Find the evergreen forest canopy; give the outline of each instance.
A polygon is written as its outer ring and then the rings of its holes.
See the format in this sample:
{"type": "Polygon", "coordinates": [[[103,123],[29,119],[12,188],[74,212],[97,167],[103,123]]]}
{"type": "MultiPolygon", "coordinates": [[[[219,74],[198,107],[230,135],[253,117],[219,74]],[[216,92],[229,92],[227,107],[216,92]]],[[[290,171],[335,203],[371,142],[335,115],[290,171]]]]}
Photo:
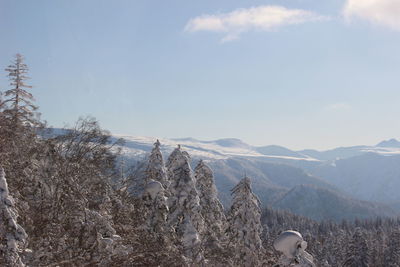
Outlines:
{"type": "Polygon", "coordinates": [[[192,170],[190,155],[178,146],[165,161],[160,151],[160,144],[157,140],[146,164],[146,174],[142,181],[143,189],[141,195],[133,195],[130,190],[143,177],[137,177],[133,167],[123,165],[119,159],[121,154],[118,146],[123,140],[113,140],[108,132],[102,129],[94,118],[81,118],[75,124],[58,135],[50,133],[47,126],[41,119],[28,83],[28,68],[22,56],[17,54],[12,63],[5,69],[11,85],[1,93],[0,104],[0,266],[273,266],[281,256],[273,249],[273,242],[282,231],[290,229],[301,232],[318,266],[398,266],[400,262],[400,220],[379,218],[366,220],[345,221],[341,223],[327,222],[318,222],[283,211],[268,209],[261,210],[258,198],[252,191],[250,178],[244,177],[232,190],[233,200],[229,209],[225,210],[218,199],[212,171],[203,160],[192,170]]]}

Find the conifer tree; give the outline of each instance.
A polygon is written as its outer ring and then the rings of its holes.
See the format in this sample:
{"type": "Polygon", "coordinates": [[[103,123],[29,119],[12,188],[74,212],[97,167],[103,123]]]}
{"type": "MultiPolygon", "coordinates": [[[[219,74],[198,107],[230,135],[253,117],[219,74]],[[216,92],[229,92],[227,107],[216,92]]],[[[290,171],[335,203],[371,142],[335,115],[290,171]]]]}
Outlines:
{"type": "Polygon", "coordinates": [[[35,119],[37,107],[33,103],[34,99],[32,94],[26,90],[32,88],[32,86],[26,84],[25,81],[30,78],[27,76],[28,70],[28,66],[24,62],[24,57],[20,54],[16,54],[14,61],[5,69],[8,73],[11,88],[5,92],[5,98],[4,102],[8,107],[4,110],[4,114],[11,119],[13,126],[16,127],[20,125],[35,125],[39,122],[35,119]]]}
{"type": "Polygon", "coordinates": [[[194,175],[189,163],[190,158],[187,152],[182,151],[179,145],[171,154],[167,163],[168,172],[171,183],[169,187],[169,191],[171,195],[168,200],[168,205],[170,209],[168,220],[169,225],[174,228],[180,241],[182,242],[185,255],[189,260],[191,264],[204,264],[204,257],[201,245],[201,239],[199,235],[203,230],[204,224],[204,220],[201,214],[200,200],[195,185],[194,175]]]}
{"type": "MultiPolygon", "coordinates": [[[[381,226],[377,226],[377,228],[374,232],[375,237],[369,240],[369,244],[371,248],[371,259],[370,266],[378,266],[383,264],[383,262],[385,266],[390,266],[388,261],[388,265],[385,261],[389,259],[391,257],[384,253],[390,250],[388,247],[389,246],[391,242],[391,237],[390,239],[391,233],[388,237],[384,231],[381,226]]],[[[396,247],[393,252],[393,255],[398,255],[393,257],[395,258],[399,255],[400,249],[400,241],[399,239],[397,244],[394,244],[396,247]]],[[[399,257],[393,262],[397,262],[397,265],[400,261],[400,257],[399,257]]],[[[399,234],[396,238],[400,238],[399,234]]],[[[377,222],[379,221],[378,219],[377,222]]],[[[391,265],[394,266],[396,265],[391,265]]]]}
{"type": "Polygon", "coordinates": [[[400,262],[400,233],[399,231],[395,231],[390,234],[388,248],[385,254],[384,260],[385,262],[385,266],[390,267],[399,266],[400,262]]]}
{"type": "Polygon", "coordinates": [[[17,223],[17,219],[18,215],[14,206],[14,202],[13,198],[9,194],[8,186],[6,180],[4,170],[0,167],[0,266],[25,266],[21,260],[20,254],[27,237],[27,235],[22,227],[17,223]]]}
{"type": "Polygon", "coordinates": [[[196,167],[195,170],[196,187],[198,191],[200,199],[201,213],[205,222],[202,234],[202,240],[207,259],[221,260],[223,251],[223,244],[227,239],[225,234],[227,223],[223,207],[217,197],[217,190],[215,184],[212,170],[201,160],[196,167]]]}
{"type": "Polygon", "coordinates": [[[167,205],[167,199],[165,196],[165,192],[164,188],[160,182],[150,179],[145,188],[145,190],[142,196],[144,208],[145,209],[146,227],[148,231],[156,233],[160,235],[166,234],[166,222],[169,209],[167,205]]]}
{"type": "Polygon", "coordinates": [[[26,84],[28,68],[22,55],[17,54],[13,62],[5,69],[8,74],[10,82],[10,89],[5,91],[0,102],[0,160],[4,169],[11,178],[8,182],[10,187],[13,191],[22,189],[28,184],[32,184],[27,175],[32,170],[32,162],[40,155],[36,129],[43,124],[37,119],[37,106],[33,104],[34,99],[31,93],[27,91],[31,86],[26,84]]]}
{"type": "Polygon", "coordinates": [[[167,171],[164,162],[162,154],[160,150],[160,143],[158,139],[154,144],[154,148],[152,150],[149,158],[148,165],[146,171],[146,183],[151,180],[157,181],[159,182],[163,185],[164,189],[168,189],[168,182],[167,171]]]}
{"type": "Polygon", "coordinates": [[[260,237],[262,231],[260,202],[256,195],[253,194],[251,187],[251,182],[249,178],[245,176],[232,190],[233,197],[232,204],[228,217],[228,224],[229,222],[228,232],[230,239],[230,243],[234,245],[234,255],[235,265],[240,266],[259,266],[261,263],[263,251],[264,251],[260,237]]]}
{"type": "Polygon", "coordinates": [[[343,265],[343,266],[350,267],[369,267],[370,256],[369,255],[369,250],[366,238],[364,233],[362,229],[357,227],[352,237],[347,253],[346,260],[343,265]]]}

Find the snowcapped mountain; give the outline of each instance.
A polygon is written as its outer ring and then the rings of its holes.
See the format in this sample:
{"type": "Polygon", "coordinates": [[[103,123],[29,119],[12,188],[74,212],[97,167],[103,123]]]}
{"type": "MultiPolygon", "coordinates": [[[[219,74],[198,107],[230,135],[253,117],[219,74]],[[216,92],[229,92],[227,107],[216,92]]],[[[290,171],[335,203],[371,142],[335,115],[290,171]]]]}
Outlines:
{"type": "MultiPolygon", "coordinates": [[[[170,153],[179,143],[190,155],[207,159],[225,159],[232,156],[255,157],[260,157],[264,156],[253,149],[253,148],[237,139],[223,139],[212,141],[202,141],[191,138],[177,139],[170,139],[160,138],[159,140],[162,144],[161,148],[163,153],[170,153]]],[[[123,147],[123,152],[129,155],[139,156],[145,154],[150,151],[157,138],[147,137],[140,137],[121,135],[115,135],[115,137],[122,138],[126,141],[123,147]]]]}
{"type": "MultiPolygon", "coordinates": [[[[226,159],[232,157],[247,157],[268,159],[275,162],[287,163],[291,161],[301,161],[319,163],[323,161],[329,161],[348,158],[368,153],[374,153],[384,155],[400,155],[400,142],[395,139],[384,141],[375,146],[364,146],[342,147],[324,151],[320,151],[308,149],[299,151],[294,151],[281,146],[273,145],[258,147],[249,145],[238,139],[230,138],[211,141],[203,141],[191,138],[172,139],[160,138],[160,142],[165,153],[169,153],[179,144],[193,156],[209,159],[226,159]]],[[[143,155],[149,151],[156,140],[154,137],[144,137],[124,135],[114,135],[114,137],[123,138],[126,142],[123,148],[125,153],[136,156],[143,155]]]]}
{"type": "MultiPolygon", "coordinates": [[[[292,160],[315,161],[319,161],[318,159],[292,151],[283,147],[276,146],[256,147],[247,144],[238,139],[229,138],[210,141],[202,141],[191,138],[171,139],[160,138],[163,152],[170,153],[179,143],[188,153],[194,157],[199,157],[207,159],[226,159],[232,157],[246,157],[272,159],[292,160]]],[[[149,151],[156,140],[156,138],[150,137],[142,137],[122,135],[114,135],[115,137],[124,139],[125,141],[123,148],[124,153],[134,156],[138,156],[143,155],[149,151]]]]}

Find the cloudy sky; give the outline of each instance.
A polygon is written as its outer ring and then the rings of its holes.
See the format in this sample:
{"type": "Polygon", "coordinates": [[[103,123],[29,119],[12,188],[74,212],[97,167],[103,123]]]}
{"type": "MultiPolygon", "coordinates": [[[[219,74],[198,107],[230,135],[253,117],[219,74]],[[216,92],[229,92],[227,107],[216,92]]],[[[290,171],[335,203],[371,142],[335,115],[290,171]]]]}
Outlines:
{"type": "MultiPolygon", "coordinates": [[[[239,138],[253,145],[279,144],[294,149],[311,148],[324,149],[339,146],[371,144],[400,135],[400,1],[396,0],[207,0],[198,1],[150,0],[68,0],[62,1],[0,0],[0,68],[6,68],[14,53],[22,53],[31,69],[31,83],[44,120],[57,127],[72,123],[81,115],[94,115],[108,129],[115,133],[161,137],[192,137],[205,140],[229,137],[239,138]]],[[[7,89],[8,83],[3,70],[0,80],[0,90],[7,89]]]]}

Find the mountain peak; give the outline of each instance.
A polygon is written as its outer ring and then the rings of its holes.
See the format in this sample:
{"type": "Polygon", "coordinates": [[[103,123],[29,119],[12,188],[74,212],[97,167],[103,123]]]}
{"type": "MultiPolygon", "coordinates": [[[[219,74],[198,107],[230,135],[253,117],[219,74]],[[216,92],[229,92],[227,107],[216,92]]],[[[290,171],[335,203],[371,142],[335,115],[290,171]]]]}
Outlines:
{"type": "Polygon", "coordinates": [[[397,139],[391,138],[393,139],[383,141],[376,145],[378,147],[393,147],[400,148],[400,143],[397,139]]]}

